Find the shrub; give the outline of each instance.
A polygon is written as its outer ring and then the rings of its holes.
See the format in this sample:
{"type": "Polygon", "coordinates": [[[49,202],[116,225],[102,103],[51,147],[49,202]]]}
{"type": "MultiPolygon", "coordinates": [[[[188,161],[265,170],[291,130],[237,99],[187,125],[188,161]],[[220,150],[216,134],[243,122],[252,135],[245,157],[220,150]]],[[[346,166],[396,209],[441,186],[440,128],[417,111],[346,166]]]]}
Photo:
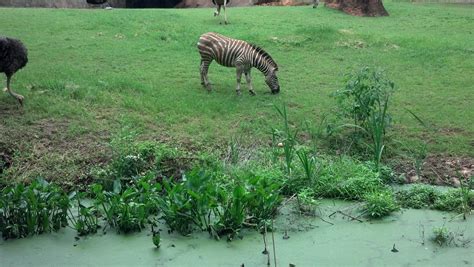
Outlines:
{"type": "Polygon", "coordinates": [[[328,160],[322,163],[322,169],[320,172],[318,179],[315,183],[314,190],[315,194],[320,197],[327,197],[352,200],[362,200],[364,195],[371,192],[378,191],[384,186],[380,178],[379,173],[375,171],[369,166],[349,158],[345,157],[334,161],[328,160]]]}
{"type": "Polygon", "coordinates": [[[369,193],[364,196],[365,205],[365,209],[368,215],[369,216],[375,218],[383,217],[388,215],[392,212],[398,210],[399,208],[395,201],[392,191],[386,190],[378,191],[369,193]]]}
{"type": "Polygon", "coordinates": [[[468,209],[474,208],[474,192],[469,191],[465,192],[461,189],[452,189],[442,194],[436,200],[434,204],[434,208],[445,211],[449,211],[464,212],[468,209]]]}
{"type": "Polygon", "coordinates": [[[394,83],[388,79],[382,70],[376,70],[368,67],[364,67],[359,71],[353,74],[349,74],[344,88],[336,91],[334,94],[338,102],[339,116],[350,120],[353,124],[355,141],[359,142],[359,136],[366,136],[370,141],[372,158],[378,169],[379,167],[385,147],[385,134],[387,129],[391,123],[391,117],[388,110],[390,98],[394,91],[394,83]]]}
{"type": "Polygon", "coordinates": [[[418,209],[425,208],[429,208],[439,199],[440,193],[431,186],[425,185],[415,185],[407,190],[403,190],[396,193],[396,197],[402,207],[407,208],[413,208],[418,209]]]}

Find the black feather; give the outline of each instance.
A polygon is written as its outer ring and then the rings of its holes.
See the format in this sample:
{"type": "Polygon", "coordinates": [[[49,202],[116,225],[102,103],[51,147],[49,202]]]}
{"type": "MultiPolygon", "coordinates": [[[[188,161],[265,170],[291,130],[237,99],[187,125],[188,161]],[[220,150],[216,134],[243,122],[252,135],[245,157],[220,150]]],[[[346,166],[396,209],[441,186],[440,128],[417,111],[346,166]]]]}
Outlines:
{"type": "MultiPolygon", "coordinates": [[[[224,0],[212,0],[213,4],[216,5],[222,5],[224,4],[224,0]]],[[[226,2],[227,5],[231,3],[230,2],[232,1],[228,0],[226,2]]]]}
{"type": "Polygon", "coordinates": [[[8,76],[11,76],[26,65],[28,61],[27,49],[20,40],[15,39],[6,37],[0,37],[0,73],[4,73],[8,76]]]}

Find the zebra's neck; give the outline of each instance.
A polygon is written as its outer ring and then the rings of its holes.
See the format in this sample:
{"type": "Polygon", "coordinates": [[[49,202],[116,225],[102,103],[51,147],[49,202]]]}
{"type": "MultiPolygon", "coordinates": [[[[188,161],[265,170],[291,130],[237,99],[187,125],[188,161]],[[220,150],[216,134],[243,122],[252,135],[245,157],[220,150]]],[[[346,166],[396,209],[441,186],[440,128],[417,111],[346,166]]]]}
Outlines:
{"type": "Polygon", "coordinates": [[[273,60],[268,53],[267,53],[262,49],[258,47],[254,46],[251,45],[253,49],[252,62],[252,67],[254,67],[261,71],[266,77],[270,72],[272,70],[275,68],[275,64],[273,60]]]}
{"type": "Polygon", "coordinates": [[[257,54],[253,59],[252,64],[252,66],[256,68],[260,71],[266,76],[268,75],[272,67],[270,63],[266,59],[261,56],[257,54]]]}

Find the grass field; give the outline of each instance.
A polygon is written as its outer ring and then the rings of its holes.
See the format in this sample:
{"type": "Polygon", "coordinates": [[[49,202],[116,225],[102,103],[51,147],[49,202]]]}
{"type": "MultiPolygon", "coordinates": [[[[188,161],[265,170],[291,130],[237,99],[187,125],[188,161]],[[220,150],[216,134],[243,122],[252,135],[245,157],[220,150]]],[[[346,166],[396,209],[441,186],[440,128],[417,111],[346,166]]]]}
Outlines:
{"type": "Polygon", "coordinates": [[[120,10],[0,9],[0,34],[22,39],[29,50],[29,65],[14,76],[13,89],[26,97],[26,106],[20,109],[14,99],[6,94],[0,95],[0,153],[7,154],[11,163],[7,179],[23,180],[39,174],[57,180],[71,180],[84,176],[90,166],[105,162],[109,156],[108,141],[123,129],[136,131],[141,139],[150,139],[182,145],[192,149],[219,148],[233,137],[239,137],[247,144],[267,144],[269,128],[280,123],[273,105],[286,102],[292,122],[299,123],[307,119],[317,125],[322,115],[332,113],[336,101],[329,95],[343,85],[343,75],[366,65],[383,67],[398,89],[391,108],[395,119],[394,139],[405,147],[427,140],[429,153],[473,157],[474,153],[474,78],[474,9],[470,6],[398,3],[385,2],[390,17],[376,18],[353,17],[322,7],[315,10],[310,7],[267,7],[233,8],[228,11],[231,25],[220,25],[210,9],[120,10]],[[195,45],[201,33],[213,31],[258,44],[271,54],[280,67],[281,95],[271,96],[261,74],[254,70],[253,75],[257,96],[253,97],[247,94],[237,97],[235,93],[235,70],[212,64],[209,76],[214,85],[214,92],[209,94],[201,87],[198,68],[200,59],[195,45]],[[409,108],[437,131],[427,132],[405,109],[409,108]]]}

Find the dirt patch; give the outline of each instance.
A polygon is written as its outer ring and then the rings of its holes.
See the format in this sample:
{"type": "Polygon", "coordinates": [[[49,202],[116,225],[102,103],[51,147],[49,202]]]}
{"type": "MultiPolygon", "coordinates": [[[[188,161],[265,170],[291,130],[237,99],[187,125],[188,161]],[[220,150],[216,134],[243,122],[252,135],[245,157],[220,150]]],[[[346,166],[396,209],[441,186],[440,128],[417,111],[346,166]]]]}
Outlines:
{"type": "Polygon", "coordinates": [[[406,183],[425,183],[439,185],[448,185],[456,187],[459,187],[462,181],[468,181],[474,174],[474,158],[437,155],[433,155],[427,157],[421,164],[417,171],[414,161],[403,161],[394,168],[397,173],[404,174],[406,183]]]}
{"type": "Polygon", "coordinates": [[[88,181],[90,167],[103,164],[109,160],[108,133],[91,129],[83,128],[77,131],[78,126],[65,120],[44,119],[27,124],[14,121],[9,121],[0,125],[0,174],[8,181],[18,181],[27,182],[39,176],[47,180],[56,182],[66,187],[71,187],[88,181]]]}

